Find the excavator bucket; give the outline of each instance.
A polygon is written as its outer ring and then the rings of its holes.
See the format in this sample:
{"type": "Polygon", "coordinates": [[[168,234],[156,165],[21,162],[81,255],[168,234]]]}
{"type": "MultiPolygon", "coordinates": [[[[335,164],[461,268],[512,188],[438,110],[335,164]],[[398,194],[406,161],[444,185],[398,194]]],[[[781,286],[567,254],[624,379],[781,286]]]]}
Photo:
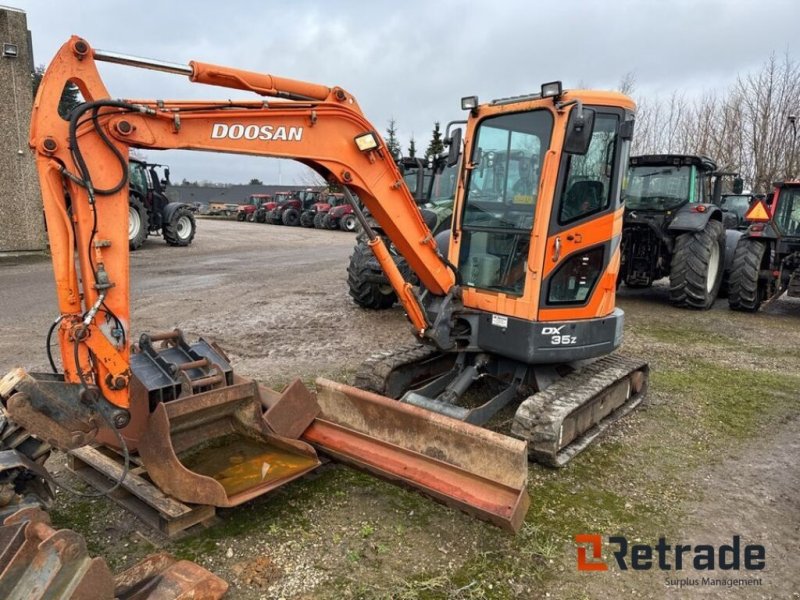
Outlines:
{"type": "Polygon", "coordinates": [[[526,485],[528,472],[527,443],[476,426],[366,391],[318,377],[316,381],[317,399],[322,411],[302,437],[337,459],[396,482],[400,482],[419,490],[450,506],[458,508],[510,531],[516,531],[520,528],[529,504],[526,485]]]}
{"type": "Polygon", "coordinates": [[[227,387],[159,404],[151,415],[139,445],[139,454],[150,477],[166,493],[184,502],[225,507],[235,506],[270,491],[301,476],[319,466],[320,462],[313,448],[304,442],[280,436],[268,430],[262,415],[263,408],[255,382],[243,381],[227,387]]]}
{"type": "Polygon", "coordinates": [[[319,466],[320,462],[312,446],[296,438],[319,412],[313,397],[298,380],[280,394],[263,390],[254,381],[235,376],[223,352],[202,339],[191,346],[186,343],[179,330],[169,333],[142,337],[131,362],[133,374],[147,393],[152,408],[137,440],[139,456],[150,477],[162,491],[184,502],[225,507],[235,506],[284,485],[319,466]],[[162,347],[155,349],[153,340],[163,341],[162,347]],[[179,391],[169,387],[178,385],[179,391]]]}

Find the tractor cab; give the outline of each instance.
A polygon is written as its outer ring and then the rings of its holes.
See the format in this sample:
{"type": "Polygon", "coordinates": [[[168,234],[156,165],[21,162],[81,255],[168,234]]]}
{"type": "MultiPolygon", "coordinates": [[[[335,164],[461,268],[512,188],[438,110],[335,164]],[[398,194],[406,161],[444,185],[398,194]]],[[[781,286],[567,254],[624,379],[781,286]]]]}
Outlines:
{"type": "Polygon", "coordinates": [[[665,276],[670,278],[670,300],[674,305],[688,308],[707,309],[712,305],[723,282],[723,273],[727,271],[731,252],[725,252],[728,246],[734,247],[740,233],[732,230],[723,210],[714,201],[721,189],[723,174],[718,172],[716,163],[705,155],[648,155],[631,157],[623,197],[625,204],[621,250],[621,263],[618,284],[623,283],[632,288],[646,288],[665,276]],[[689,259],[694,261],[690,272],[689,259]]]}
{"type": "Polygon", "coordinates": [[[711,202],[712,192],[712,177],[718,166],[708,157],[688,155],[648,155],[631,157],[628,175],[628,184],[625,192],[626,212],[637,211],[650,211],[671,214],[686,204],[702,204],[711,202]]]}
{"type": "Polygon", "coordinates": [[[746,215],[754,202],[766,199],[763,194],[756,195],[754,194],[737,194],[726,194],[722,195],[719,204],[721,208],[730,218],[735,220],[732,226],[736,229],[741,230],[746,230],[749,224],[746,219],[746,215]]]}

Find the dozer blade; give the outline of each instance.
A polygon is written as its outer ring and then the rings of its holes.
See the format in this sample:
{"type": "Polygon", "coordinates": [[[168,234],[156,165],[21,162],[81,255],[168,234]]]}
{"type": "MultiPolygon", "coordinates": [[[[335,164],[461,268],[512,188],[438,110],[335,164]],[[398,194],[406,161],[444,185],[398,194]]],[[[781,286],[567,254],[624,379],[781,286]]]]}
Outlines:
{"type": "Polygon", "coordinates": [[[336,458],[393,481],[401,482],[419,490],[446,504],[493,523],[507,530],[518,531],[530,503],[526,488],[528,470],[526,443],[485,429],[385,397],[319,377],[316,382],[321,413],[303,435],[305,439],[336,458]]]}
{"type": "MultiPolygon", "coordinates": [[[[231,385],[183,397],[157,405],[149,417],[138,447],[140,457],[150,477],[163,491],[184,502],[225,507],[235,506],[283,485],[318,467],[320,462],[313,447],[303,441],[280,436],[270,431],[263,417],[263,403],[258,386],[253,381],[239,379],[231,385]]],[[[291,396],[302,393],[297,386],[290,386],[283,394],[291,396]]],[[[294,403],[291,397],[282,399],[281,405],[289,407],[294,403]]]]}
{"type": "Polygon", "coordinates": [[[530,454],[537,462],[553,467],[564,467],[575,455],[584,449],[613,423],[623,417],[639,405],[647,390],[649,368],[646,362],[618,355],[610,355],[594,362],[555,382],[544,390],[531,396],[519,405],[512,427],[512,434],[528,441],[530,454]]]}

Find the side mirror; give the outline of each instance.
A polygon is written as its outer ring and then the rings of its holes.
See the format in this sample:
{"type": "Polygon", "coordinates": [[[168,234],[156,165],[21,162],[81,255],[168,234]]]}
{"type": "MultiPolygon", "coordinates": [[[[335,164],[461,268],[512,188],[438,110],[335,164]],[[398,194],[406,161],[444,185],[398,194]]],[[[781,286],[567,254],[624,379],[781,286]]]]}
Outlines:
{"type": "Polygon", "coordinates": [[[565,153],[577,155],[585,155],[588,151],[592,138],[594,128],[595,116],[595,110],[583,108],[582,104],[577,103],[570,114],[563,150],[565,153]]]}
{"type": "Polygon", "coordinates": [[[742,178],[736,177],[733,181],[733,193],[738,195],[742,194],[744,187],[744,183],[742,178]]]}
{"type": "Polygon", "coordinates": [[[453,167],[458,163],[461,150],[462,136],[462,128],[457,128],[453,130],[448,142],[449,145],[446,163],[447,167],[453,167]]]}
{"type": "Polygon", "coordinates": [[[771,207],[774,201],[774,195],[775,197],[774,191],[773,193],[769,193],[766,197],[765,201],[766,205],[771,207]]]}

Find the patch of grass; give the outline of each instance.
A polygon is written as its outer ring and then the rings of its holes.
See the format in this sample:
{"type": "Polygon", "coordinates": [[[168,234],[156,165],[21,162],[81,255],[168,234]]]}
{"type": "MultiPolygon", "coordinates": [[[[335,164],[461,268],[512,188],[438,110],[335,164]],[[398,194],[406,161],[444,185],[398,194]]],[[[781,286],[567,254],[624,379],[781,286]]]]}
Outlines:
{"type": "Polygon", "coordinates": [[[673,395],[681,395],[698,409],[701,422],[695,422],[694,426],[708,430],[709,434],[715,437],[731,436],[740,439],[753,435],[760,425],[777,413],[794,404],[800,387],[800,376],[790,373],[779,373],[738,369],[700,362],[685,370],[665,370],[654,372],[651,376],[651,384],[673,395]]]}
{"type": "Polygon", "coordinates": [[[729,346],[738,344],[737,340],[728,336],[697,326],[690,327],[680,326],[673,323],[662,324],[658,323],[648,323],[636,327],[637,332],[661,342],[678,345],[703,344],[722,346],[729,346]]]}
{"type": "Polygon", "coordinates": [[[56,529],[70,529],[80,534],[84,537],[90,556],[102,556],[105,549],[92,533],[91,525],[98,523],[98,513],[102,511],[101,505],[85,500],[80,500],[68,505],[68,511],[58,508],[52,508],[49,512],[52,525],[56,529]]]}
{"type": "Polygon", "coordinates": [[[317,471],[316,476],[306,477],[299,481],[279,489],[248,504],[220,513],[221,522],[193,536],[172,543],[171,551],[180,558],[195,560],[207,554],[220,553],[224,541],[230,541],[242,536],[262,534],[277,538],[300,535],[310,530],[311,524],[305,513],[317,498],[333,495],[341,497],[337,492],[343,492],[362,481],[373,482],[361,473],[345,468],[323,468],[317,471]]]}

